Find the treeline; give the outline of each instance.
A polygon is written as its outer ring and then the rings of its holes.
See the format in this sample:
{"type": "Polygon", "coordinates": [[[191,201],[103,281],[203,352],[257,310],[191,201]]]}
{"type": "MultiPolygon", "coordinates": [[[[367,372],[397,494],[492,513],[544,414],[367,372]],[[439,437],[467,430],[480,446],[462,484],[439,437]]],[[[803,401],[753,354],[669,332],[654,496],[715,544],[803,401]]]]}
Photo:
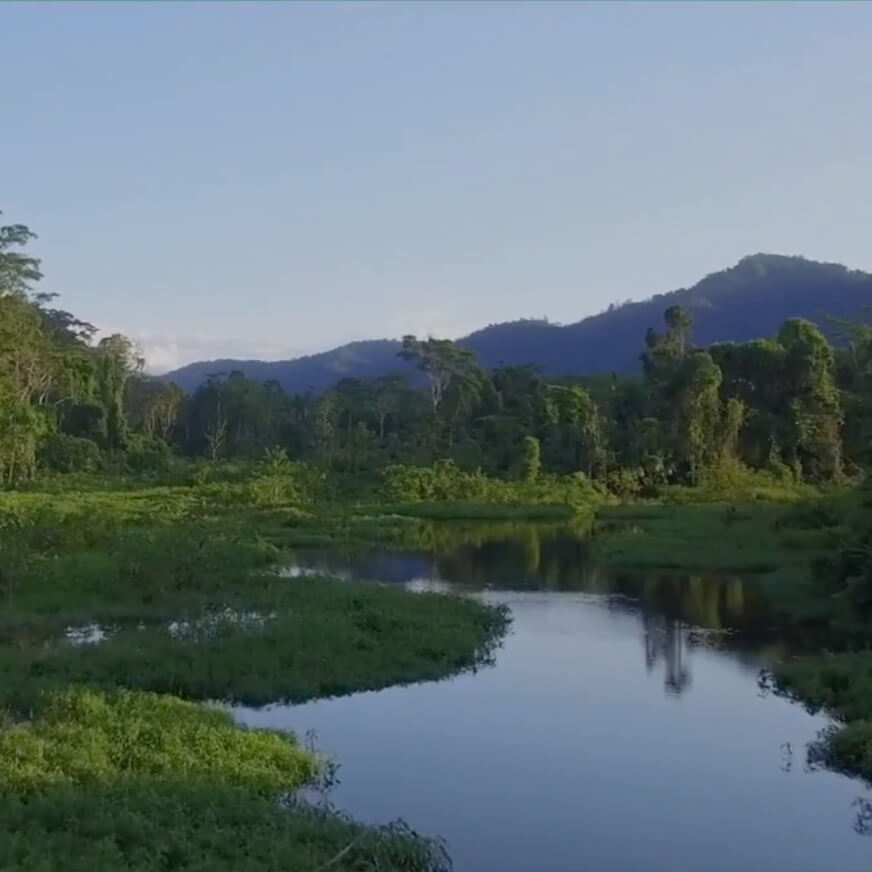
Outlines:
{"type": "Polygon", "coordinates": [[[25,226],[0,227],[0,476],[7,486],[28,479],[41,467],[62,471],[87,470],[109,463],[136,469],[159,468],[178,456],[216,460],[262,458],[267,448],[283,448],[289,457],[343,473],[362,474],[398,465],[430,467],[437,461],[453,461],[449,469],[532,482],[542,475],[582,474],[620,495],[646,494],[668,484],[696,485],[715,477],[761,469],[784,481],[833,482],[852,472],[866,447],[872,353],[872,328],[841,324],[847,342],[834,348],[816,326],[804,320],[788,320],[775,338],[695,348],[689,311],[677,306],[666,310],[664,327],[640,338],[642,373],[638,378],[607,376],[546,379],[533,365],[484,370],[471,352],[445,340],[405,337],[400,356],[409,364],[402,373],[374,379],[344,379],[327,392],[288,396],[276,382],[259,383],[236,372],[214,375],[191,394],[144,375],[134,345],[121,335],[94,341],[94,327],[53,306],[53,296],[35,291],[40,275],[39,262],[22,251],[33,235],[25,226]]]}

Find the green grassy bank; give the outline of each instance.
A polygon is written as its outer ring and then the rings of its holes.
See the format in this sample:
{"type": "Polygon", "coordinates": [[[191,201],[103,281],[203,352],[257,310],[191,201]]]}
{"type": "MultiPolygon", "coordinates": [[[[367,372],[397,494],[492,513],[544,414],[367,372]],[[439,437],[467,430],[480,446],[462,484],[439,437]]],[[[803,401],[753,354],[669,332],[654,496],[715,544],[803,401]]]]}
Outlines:
{"type": "Polygon", "coordinates": [[[439,678],[487,663],[508,622],[506,612],[464,599],[333,579],[284,577],[279,571],[288,547],[307,534],[335,537],[336,524],[287,505],[260,505],[243,490],[204,483],[129,487],[82,483],[79,489],[0,494],[0,706],[1,710],[0,868],[167,868],[440,869],[448,862],[440,845],[401,826],[364,827],[329,809],[279,799],[319,776],[319,759],[289,736],[243,729],[222,712],[198,703],[205,700],[260,704],[272,701],[296,701],[439,678]],[[102,635],[98,644],[77,643],[76,631],[102,635]]]}

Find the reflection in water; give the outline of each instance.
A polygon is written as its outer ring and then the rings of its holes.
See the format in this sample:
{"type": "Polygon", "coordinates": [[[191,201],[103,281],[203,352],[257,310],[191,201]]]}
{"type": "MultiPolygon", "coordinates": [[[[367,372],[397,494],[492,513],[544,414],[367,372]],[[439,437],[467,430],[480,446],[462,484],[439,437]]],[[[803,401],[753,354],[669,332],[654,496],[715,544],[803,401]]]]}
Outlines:
{"type": "Polygon", "coordinates": [[[670,694],[679,695],[690,685],[691,679],[689,670],[685,662],[684,651],[685,642],[683,625],[679,621],[651,615],[643,609],[642,618],[646,668],[650,674],[660,659],[665,663],[664,689],[670,694]]]}
{"type": "Polygon", "coordinates": [[[857,810],[854,826],[855,831],[860,834],[866,836],[872,835],[872,802],[869,798],[860,796],[854,801],[854,806],[857,810]]]}
{"type": "Polygon", "coordinates": [[[492,872],[583,869],[772,870],[868,869],[868,843],[854,834],[872,831],[872,796],[851,804],[862,788],[838,775],[794,764],[794,749],[804,748],[828,722],[784,701],[758,692],[759,667],[790,650],[793,641],[773,631],[772,615],[755,582],[740,577],[604,571],[593,562],[589,541],[576,530],[532,525],[443,525],[410,525],[400,548],[346,552],[300,551],[294,575],[314,571],[401,584],[418,591],[461,591],[510,606],[515,622],[492,668],[452,679],[294,706],[236,711],[242,723],[298,731],[316,729],[322,749],[341,761],[341,777],[333,800],[352,815],[373,822],[403,816],[416,830],[445,837],[456,868],[492,872]]]}
{"type": "Polygon", "coordinates": [[[770,610],[757,585],[739,576],[640,572],[605,570],[594,562],[588,530],[562,525],[504,524],[414,525],[403,531],[403,549],[388,551],[378,548],[343,551],[300,550],[295,563],[282,571],[289,577],[326,572],[344,579],[367,578],[406,585],[410,590],[440,592],[452,591],[529,590],[596,594],[606,607],[636,614],[640,619],[645,669],[653,675],[662,664],[664,691],[678,697],[692,685],[689,652],[696,647],[718,648],[729,640],[741,657],[742,646],[765,637],[773,622],[770,610]]]}

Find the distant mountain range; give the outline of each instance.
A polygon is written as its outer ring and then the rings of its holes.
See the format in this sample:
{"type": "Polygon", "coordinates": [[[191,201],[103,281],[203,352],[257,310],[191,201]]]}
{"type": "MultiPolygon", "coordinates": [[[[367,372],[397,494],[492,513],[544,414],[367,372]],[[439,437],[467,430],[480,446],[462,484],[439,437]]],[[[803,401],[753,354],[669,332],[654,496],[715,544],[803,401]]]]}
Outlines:
{"type": "MultiPolygon", "coordinates": [[[[523,320],[492,324],[457,341],[476,352],[484,367],[536,363],[548,375],[605,372],[631,373],[637,371],[647,328],[661,329],[664,309],[679,303],[689,308],[694,316],[693,341],[700,345],[727,340],[738,341],[774,335],[785,318],[804,317],[827,329],[826,315],[855,319],[866,306],[872,305],[872,274],[803,258],[768,254],[747,255],[734,266],[707,276],[692,287],[657,295],[645,301],[621,304],[575,323],[560,325],[541,320],[523,320]]],[[[160,377],[191,391],[213,374],[238,370],[254,380],[276,380],[290,393],[325,390],[344,377],[377,377],[409,366],[397,358],[399,340],[380,339],[348,343],[326,352],[282,361],[269,361],[225,359],[192,363],[160,377]]]]}

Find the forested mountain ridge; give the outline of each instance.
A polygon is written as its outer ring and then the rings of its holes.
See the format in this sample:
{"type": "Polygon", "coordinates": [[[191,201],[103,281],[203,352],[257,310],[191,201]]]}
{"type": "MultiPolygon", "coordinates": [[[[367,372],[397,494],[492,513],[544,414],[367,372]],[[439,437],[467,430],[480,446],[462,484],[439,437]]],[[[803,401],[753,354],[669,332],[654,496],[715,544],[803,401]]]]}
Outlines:
{"type": "MultiPolygon", "coordinates": [[[[690,288],[660,294],[643,301],[621,304],[572,324],[561,325],[533,319],[492,324],[457,341],[474,352],[486,368],[534,363],[548,375],[606,372],[633,373],[639,370],[640,339],[648,328],[660,325],[664,309],[679,304],[690,310],[694,320],[694,341],[702,346],[721,341],[740,341],[774,335],[786,318],[804,317],[828,331],[827,315],[855,319],[867,305],[872,305],[872,274],[803,258],[769,254],[756,254],[745,257],[731,268],[710,274],[690,288]]],[[[383,339],[353,342],[322,353],[281,361],[218,360],[192,363],[161,377],[191,391],[212,374],[237,370],[256,380],[275,380],[291,393],[329,388],[344,377],[372,378],[404,368],[397,356],[402,344],[397,340],[383,339]]]]}

